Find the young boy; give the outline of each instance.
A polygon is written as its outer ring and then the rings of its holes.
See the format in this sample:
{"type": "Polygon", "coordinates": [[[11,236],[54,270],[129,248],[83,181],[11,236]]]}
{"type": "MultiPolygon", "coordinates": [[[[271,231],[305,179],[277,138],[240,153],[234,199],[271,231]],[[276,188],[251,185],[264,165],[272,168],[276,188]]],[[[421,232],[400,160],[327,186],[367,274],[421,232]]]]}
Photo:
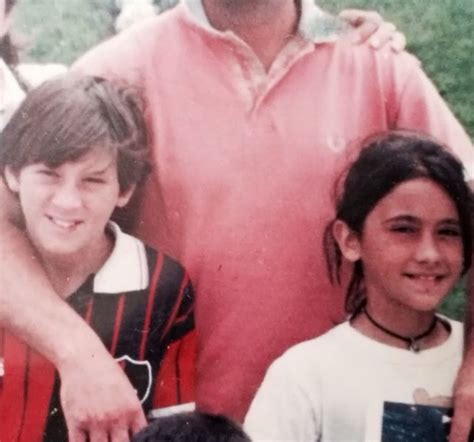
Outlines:
{"type": "MultiPolygon", "coordinates": [[[[94,330],[128,375],[146,412],[153,408],[193,401],[194,341],[193,296],[191,284],[183,267],[171,258],[144,245],[141,241],[122,232],[110,218],[115,209],[123,207],[128,203],[137,185],[149,169],[147,161],[148,145],[142,110],[131,91],[98,78],[68,74],[45,83],[31,92],[4,129],[0,153],[0,163],[5,184],[17,195],[21,211],[20,219],[57,294],[66,299],[94,330]]],[[[0,434],[2,440],[49,441],[67,440],[67,431],[60,403],[58,374],[50,363],[15,337],[0,331],[0,350],[3,354],[4,372],[0,398],[0,434]]]]}

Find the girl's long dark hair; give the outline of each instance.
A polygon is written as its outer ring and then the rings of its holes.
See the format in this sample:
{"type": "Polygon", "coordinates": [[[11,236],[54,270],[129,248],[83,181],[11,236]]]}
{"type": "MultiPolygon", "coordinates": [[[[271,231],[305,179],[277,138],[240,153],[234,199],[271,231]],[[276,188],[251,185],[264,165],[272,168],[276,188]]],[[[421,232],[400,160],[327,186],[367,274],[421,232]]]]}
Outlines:
{"type": "MultiPolygon", "coordinates": [[[[463,249],[463,273],[470,267],[472,256],[472,229],[473,195],[465,182],[461,163],[445,148],[432,138],[418,133],[394,131],[373,136],[364,141],[359,156],[349,168],[336,204],[336,219],[345,222],[350,229],[358,235],[362,234],[365,219],[378,202],[398,185],[405,181],[417,178],[427,178],[438,184],[454,202],[459,216],[463,249]]],[[[345,308],[348,313],[355,313],[365,304],[365,294],[363,264],[360,260],[354,264],[346,295],[345,308]]],[[[341,284],[342,254],[332,234],[333,220],[326,228],[324,236],[324,249],[330,281],[334,284],[341,284]]]]}

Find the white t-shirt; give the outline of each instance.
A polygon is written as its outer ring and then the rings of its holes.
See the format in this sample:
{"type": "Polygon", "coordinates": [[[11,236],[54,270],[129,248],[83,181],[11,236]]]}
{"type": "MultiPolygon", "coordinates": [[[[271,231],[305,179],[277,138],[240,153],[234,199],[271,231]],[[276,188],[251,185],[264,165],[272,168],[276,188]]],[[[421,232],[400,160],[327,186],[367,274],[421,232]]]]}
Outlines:
{"type": "MultiPolygon", "coordinates": [[[[383,344],[366,337],[346,322],[318,338],[298,344],[287,351],[271,365],[246,417],[244,427],[253,440],[282,441],[353,441],[390,440],[390,431],[397,432],[409,430],[414,419],[418,419],[419,414],[441,413],[440,422],[449,422],[444,410],[424,406],[431,405],[450,405],[454,381],[461,362],[463,342],[463,328],[461,322],[449,321],[452,331],[448,339],[440,346],[417,353],[383,344]],[[382,439],[382,427],[385,435],[382,439]]],[[[417,432],[421,427],[416,420],[417,432]]]]}
{"type": "MultiPolygon", "coordinates": [[[[25,97],[25,91],[21,88],[12,72],[5,62],[0,57],[0,132],[1,132],[13,114],[19,106],[25,97]]],[[[65,65],[53,63],[43,64],[25,63],[17,66],[17,70],[20,76],[24,81],[29,89],[35,88],[45,81],[57,75],[65,73],[68,69],[65,65]]]]}
{"type": "Polygon", "coordinates": [[[2,59],[0,57],[0,133],[25,96],[25,92],[21,89],[12,72],[2,59]]]}

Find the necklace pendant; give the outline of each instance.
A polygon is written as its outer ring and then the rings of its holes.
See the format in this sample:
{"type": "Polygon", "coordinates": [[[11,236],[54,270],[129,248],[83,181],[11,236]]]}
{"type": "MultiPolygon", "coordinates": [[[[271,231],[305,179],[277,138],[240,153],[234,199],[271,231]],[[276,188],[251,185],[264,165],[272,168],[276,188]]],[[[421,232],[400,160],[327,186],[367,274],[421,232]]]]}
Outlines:
{"type": "Polygon", "coordinates": [[[409,345],[409,350],[415,352],[413,353],[418,353],[420,350],[420,346],[418,342],[416,340],[412,339],[411,338],[409,345]]]}

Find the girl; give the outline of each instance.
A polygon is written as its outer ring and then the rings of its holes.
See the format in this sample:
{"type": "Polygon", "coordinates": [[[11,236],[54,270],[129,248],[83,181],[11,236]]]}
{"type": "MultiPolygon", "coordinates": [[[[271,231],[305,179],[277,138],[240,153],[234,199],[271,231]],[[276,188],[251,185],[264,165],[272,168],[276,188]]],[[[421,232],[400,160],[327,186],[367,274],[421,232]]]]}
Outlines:
{"type": "Polygon", "coordinates": [[[449,419],[448,415],[453,385],[462,356],[463,338],[462,324],[437,314],[435,310],[459,278],[470,267],[472,246],[471,227],[472,194],[464,183],[462,165],[436,142],[420,135],[397,132],[370,139],[348,172],[336,209],[336,219],[329,224],[325,238],[325,250],[330,275],[335,283],[345,279],[346,269],[341,259],[351,264],[350,279],[347,287],[346,308],[351,315],[349,319],[321,337],[295,346],[271,365],[247,415],[245,429],[253,439],[304,441],[423,440],[445,440],[449,419]]]}

